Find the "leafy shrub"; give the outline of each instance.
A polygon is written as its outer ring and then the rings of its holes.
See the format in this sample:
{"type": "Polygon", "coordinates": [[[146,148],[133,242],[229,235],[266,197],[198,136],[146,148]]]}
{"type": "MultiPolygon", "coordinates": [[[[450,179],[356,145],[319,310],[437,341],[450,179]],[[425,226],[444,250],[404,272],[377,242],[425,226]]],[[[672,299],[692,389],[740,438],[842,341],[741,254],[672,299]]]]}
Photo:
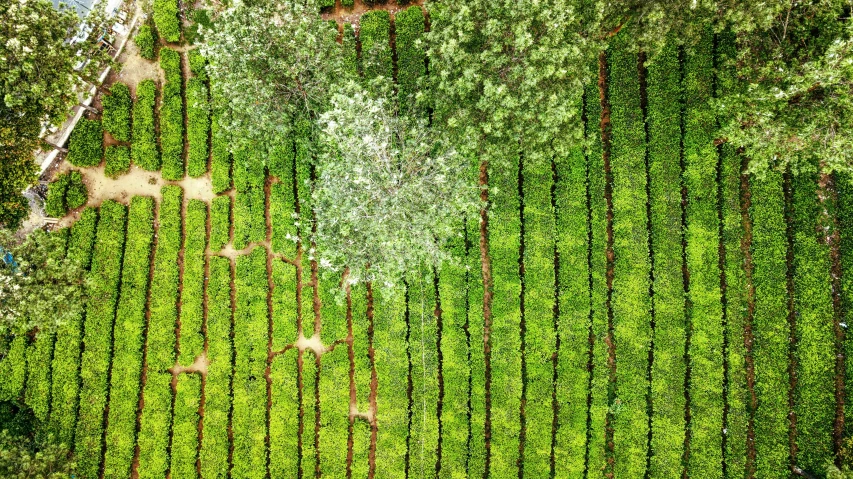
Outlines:
{"type": "Polygon", "coordinates": [[[374,10],[366,13],[360,18],[360,36],[362,43],[362,62],[365,78],[371,79],[381,75],[387,79],[393,78],[392,55],[390,44],[390,16],[388,12],[383,10],[374,10]]]}
{"type": "Polygon", "coordinates": [[[217,196],[212,200],[211,207],[211,220],[210,243],[209,247],[214,251],[220,250],[229,242],[230,230],[230,224],[231,196],[217,196]]]}
{"type": "Polygon", "coordinates": [[[68,148],[67,161],[76,166],[81,167],[97,166],[101,161],[103,154],[103,132],[101,126],[101,122],[87,119],[81,118],[71,135],[68,148]]]}
{"type": "Polygon", "coordinates": [[[181,31],[178,15],[178,0],[154,0],[153,7],[153,18],[159,34],[162,37],[169,43],[176,43],[180,41],[181,31]]]}
{"type": "Polygon", "coordinates": [[[319,6],[321,9],[330,8],[334,7],[335,3],[335,0],[319,0],[319,6]]]}
{"type": "Polygon", "coordinates": [[[131,152],[129,147],[123,146],[110,146],[106,148],[105,157],[105,175],[114,178],[129,171],[131,159],[131,152]]]}
{"type": "Polygon", "coordinates": [[[207,62],[204,57],[198,49],[193,49],[188,51],[188,57],[190,69],[193,74],[194,75],[201,80],[207,80],[207,77],[205,69],[207,62]]]}
{"type": "Polygon", "coordinates": [[[203,175],[207,170],[209,151],[208,145],[210,126],[210,110],[207,85],[198,78],[193,78],[188,81],[186,94],[187,110],[187,136],[188,144],[187,171],[189,176],[196,177],[203,175]]]}
{"type": "Polygon", "coordinates": [[[104,477],[129,477],[135,442],[136,411],[139,397],[139,383],[142,367],[143,336],[151,249],[153,237],[154,200],[150,197],[136,196],[131,199],[121,278],[121,291],[116,313],[115,323],[117,328],[113,345],[113,364],[122,364],[122,373],[111,375],[109,412],[106,435],[106,450],[104,462],[104,477]]]}
{"type": "Polygon", "coordinates": [[[261,156],[255,150],[248,148],[242,148],[234,152],[232,168],[234,185],[235,189],[240,192],[246,191],[250,188],[263,186],[265,176],[264,171],[264,163],[261,156]]]}
{"type": "Polygon", "coordinates": [[[66,174],[60,174],[48,186],[47,196],[44,207],[46,215],[50,217],[63,217],[67,211],[66,202],[66,195],[69,184],[69,176],[66,174]]]}
{"type": "Polygon", "coordinates": [[[354,30],[351,24],[345,22],[343,29],[342,41],[344,56],[343,54],[346,69],[353,73],[358,73],[358,64],[357,41],[354,30]]]}
{"type": "Polygon", "coordinates": [[[207,291],[208,303],[207,329],[209,366],[205,388],[206,403],[205,407],[204,430],[199,456],[201,464],[201,476],[205,478],[222,477],[222,472],[228,470],[229,435],[228,437],[229,413],[231,406],[232,349],[231,328],[231,266],[228,258],[212,256],[210,260],[210,272],[207,291]]]}
{"type": "Polygon", "coordinates": [[[214,193],[220,193],[230,189],[232,184],[231,175],[231,155],[229,149],[229,145],[230,135],[227,130],[219,126],[219,115],[215,115],[211,123],[212,150],[211,153],[211,180],[214,193]]]}
{"type": "Polygon", "coordinates": [[[124,142],[130,141],[131,137],[131,107],[132,103],[130,93],[128,86],[122,83],[116,83],[110,88],[111,94],[103,97],[103,110],[102,121],[104,130],[111,134],[116,140],[124,142]]]}
{"type": "Polygon", "coordinates": [[[131,158],[136,165],[148,171],[155,171],[160,169],[161,161],[157,148],[155,124],[156,88],[154,81],[149,79],[141,82],[137,87],[136,101],[133,108],[133,142],[131,148],[131,158]]]}
{"type": "Polygon", "coordinates": [[[86,187],[83,181],[81,173],[78,171],[71,171],[69,174],[69,185],[66,194],[66,204],[69,209],[75,209],[84,205],[88,199],[88,195],[86,187]]]}
{"type": "Polygon", "coordinates": [[[425,75],[425,52],[423,48],[416,45],[416,41],[424,34],[425,24],[424,16],[420,7],[413,6],[397,14],[395,18],[396,38],[396,44],[398,59],[398,67],[397,78],[401,107],[410,107],[414,105],[414,96],[417,91],[417,85],[418,79],[425,75]]]}
{"type": "MultiPolygon", "coordinates": [[[[264,442],[256,439],[258,431],[263,432],[266,426],[265,409],[253,405],[266,400],[266,386],[263,375],[265,366],[268,313],[266,301],[269,289],[266,274],[266,253],[263,247],[257,247],[248,255],[240,255],[236,261],[235,284],[236,307],[234,311],[234,328],[241,333],[234,335],[235,369],[233,380],[233,406],[232,421],[234,457],[232,476],[249,479],[259,479],[265,476],[266,449],[264,442]]],[[[305,391],[314,391],[309,378],[316,376],[310,368],[315,362],[306,357],[304,367],[305,391]]],[[[312,424],[313,418],[306,415],[305,423],[312,424]]],[[[303,461],[306,470],[313,470],[313,465],[308,465],[303,461]]],[[[314,398],[313,392],[305,395],[314,398]]],[[[303,459],[307,455],[303,448],[303,459]]]]}
{"type": "Polygon", "coordinates": [[[184,127],[183,116],[183,101],[181,93],[182,83],[180,56],[175,50],[164,48],[160,54],[160,64],[164,71],[167,80],[163,88],[162,101],[160,112],[160,140],[163,178],[167,180],[180,180],[184,175],[183,152],[183,131],[184,127]]]}
{"type": "Polygon", "coordinates": [[[77,428],[75,435],[75,451],[78,455],[79,477],[97,477],[101,459],[101,445],[103,438],[103,420],[108,389],[108,372],[110,368],[112,342],[110,333],[113,324],[119,292],[119,284],[127,214],[126,207],[112,200],[107,200],[101,205],[91,270],[87,282],[88,299],[86,309],[83,341],[85,345],[81,359],[80,401],[77,428]]]}
{"type": "Polygon", "coordinates": [[[28,477],[62,478],[75,477],[76,465],[67,444],[58,443],[52,435],[40,440],[34,441],[27,435],[11,435],[10,431],[3,429],[0,434],[0,476],[9,478],[28,477]]]}
{"type": "Polygon", "coordinates": [[[183,365],[191,365],[204,348],[203,323],[203,310],[206,238],[207,210],[207,203],[192,198],[187,204],[185,213],[184,248],[183,261],[184,265],[181,316],[181,330],[179,363],[183,365]]]}
{"type": "MultiPolygon", "coordinates": [[[[80,363],[82,316],[81,310],[70,320],[57,329],[55,348],[51,368],[52,387],[51,392],[51,407],[48,426],[62,443],[71,444],[75,427],[78,392],[78,378],[80,363]]],[[[91,258],[97,219],[97,211],[90,207],[83,210],[78,220],[73,224],[67,246],[67,257],[80,261],[81,267],[88,269],[91,258]]]]}
{"type": "Polygon", "coordinates": [[[168,48],[161,49],[160,58],[160,67],[163,69],[167,83],[180,83],[182,75],[180,54],[175,50],[168,48]]]}
{"type": "Polygon", "coordinates": [[[157,245],[154,255],[154,271],[150,288],[150,319],[147,340],[148,379],[143,390],[145,401],[138,438],[139,454],[139,478],[164,477],[169,464],[168,448],[172,397],[170,385],[172,375],[165,371],[175,364],[175,333],[174,326],[177,319],[177,299],[179,279],[178,257],[181,246],[181,212],[183,191],[179,186],[167,185],[161,189],[162,197],[159,213],[159,227],[157,245]]]}
{"type": "Polygon", "coordinates": [[[133,38],[139,50],[140,56],[148,60],[154,60],[155,54],[156,35],[154,30],[149,24],[145,24],[139,27],[137,35],[133,38]]]}

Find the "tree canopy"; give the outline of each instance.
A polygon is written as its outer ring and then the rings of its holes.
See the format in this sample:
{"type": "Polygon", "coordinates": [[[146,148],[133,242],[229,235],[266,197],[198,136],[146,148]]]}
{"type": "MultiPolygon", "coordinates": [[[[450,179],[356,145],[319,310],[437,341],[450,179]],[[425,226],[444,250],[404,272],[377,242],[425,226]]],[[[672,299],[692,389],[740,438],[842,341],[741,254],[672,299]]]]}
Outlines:
{"type": "Polygon", "coordinates": [[[783,170],[789,168],[795,173],[807,163],[821,163],[824,171],[853,172],[853,26],[850,19],[850,10],[853,2],[840,0],[825,0],[816,2],[792,3],[787,8],[776,10],[769,27],[759,32],[741,31],[738,36],[738,55],[736,68],[740,85],[734,93],[718,100],[717,104],[721,118],[727,118],[719,135],[738,147],[750,158],[750,170],[760,174],[770,169],[783,170]]]}
{"type": "Polygon", "coordinates": [[[50,331],[82,312],[84,301],[85,271],[79,261],[65,255],[65,241],[62,236],[37,230],[21,240],[16,239],[10,231],[0,230],[0,245],[11,252],[18,265],[17,270],[0,264],[0,328],[16,333],[25,333],[35,328],[50,331]]]}
{"type": "Polygon", "coordinates": [[[400,114],[389,88],[370,88],[370,94],[353,81],[331,98],[331,109],[319,117],[325,151],[318,160],[318,176],[313,197],[317,228],[317,241],[321,264],[339,269],[349,267],[353,278],[393,282],[413,267],[423,264],[437,264],[450,258],[444,243],[459,233],[462,219],[476,211],[479,205],[476,178],[468,160],[457,152],[437,131],[428,127],[427,120],[416,112],[411,115],[400,114]]]}
{"type": "MultiPolygon", "coordinates": [[[[62,121],[77,99],[76,89],[88,78],[93,78],[96,71],[108,58],[81,29],[80,20],[74,10],[69,8],[55,9],[49,0],[14,0],[0,4],[0,75],[0,175],[3,179],[0,189],[0,225],[15,229],[27,214],[28,208],[21,191],[35,183],[37,170],[31,155],[39,145],[39,135],[42,124],[54,125],[62,121]]],[[[96,10],[88,18],[89,32],[99,32],[103,21],[102,13],[96,10]]]]}
{"type": "Polygon", "coordinates": [[[295,122],[306,119],[313,120],[328,106],[331,87],[347,79],[350,75],[343,62],[343,53],[336,42],[336,31],[320,18],[317,1],[238,0],[216,18],[212,28],[204,31],[205,43],[202,47],[202,53],[208,61],[207,71],[210,78],[213,95],[224,114],[219,123],[232,132],[234,150],[251,141],[254,149],[270,147],[290,134],[295,122]]]}

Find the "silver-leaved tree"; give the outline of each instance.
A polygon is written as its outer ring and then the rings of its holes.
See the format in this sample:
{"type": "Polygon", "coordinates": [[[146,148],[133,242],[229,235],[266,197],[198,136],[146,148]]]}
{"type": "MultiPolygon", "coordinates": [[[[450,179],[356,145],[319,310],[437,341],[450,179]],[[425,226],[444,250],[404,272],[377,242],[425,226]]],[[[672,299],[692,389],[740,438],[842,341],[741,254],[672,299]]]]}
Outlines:
{"type": "Polygon", "coordinates": [[[342,49],[336,42],[337,31],[320,18],[317,1],[238,0],[215,19],[212,30],[204,32],[205,42],[201,49],[208,62],[207,70],[212,88],[212,95],[223,115],[218,122],[231,133],[233,151],[249,145],[257,152],[267,151],[292,133],[295,123],[306,120],[313,121],[328,107],[331,86],[351,75],[345,66],[342,49]]]}
{"type": "Polygon", "coordinates": [[[338,269],[349,268],[352,280],[395,282],[407,271],[420,264],[438,264],[451,258],[445,243],[455,235],[462,235],[459,225],[463,217],[473,215],[479,207],[478,191],[470,162],[456,151],[438,131],[429,127],[423,115],[402,115],[398,110],[398,103],[389,88],[375,87],[364,90],[358,83],[351,82],[338,90],[331,100],[331,108],[320,116],[319,122],[324,149],[318,160],[318,176],[313,195],[317,229],[316,238],[321,264],[338,269]]]}

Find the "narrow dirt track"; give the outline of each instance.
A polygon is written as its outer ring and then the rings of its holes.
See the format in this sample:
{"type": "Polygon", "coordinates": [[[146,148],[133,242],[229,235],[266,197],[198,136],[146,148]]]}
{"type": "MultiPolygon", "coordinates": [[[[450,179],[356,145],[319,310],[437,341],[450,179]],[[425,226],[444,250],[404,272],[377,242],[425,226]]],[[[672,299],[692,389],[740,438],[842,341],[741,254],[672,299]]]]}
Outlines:
{"type": "MultiPolygon", "coordinates": [[[[273,280],[273,269],[272,262],[274,258],[270,247],[266,247],[266,256],[267,298],[266,297],[268,326],[267,331],[267,353],[266,366],[264,372],[264,376],[266,384],[266,394],[267,396],[265,418],[265,443],[267,451],[269,451],[271,442],[270,429],[270,423],[272,404],[272,390],[271,367],[274,356],[273,351],[273,294],[275,286],[273,280]]],[[[271,244],[272,234],[272,224],[270,211],[271,191],[271,177],[267,175],[264,185],[264,195],[265,237],[265,241],[268,245],[271,244]]],[[[270,464],[271,458],[269,452],[266,456],[266,464],[267,474],[270,474],[270,464]]]]}
{"type": "Polygon", "coordinates": [[[369,385],[369,404],[368,419],[371,427],[371,431],[368,458],[368,479],[374,479],[376,470],[376,451],[378,431],[377,422],[377,402],[378,378],[375,361],[375,351],[373,342],[374,330],[374,299],[372,285],[371,283],[367,283],[368,352],[368,356],[371,367],[371,379],[369,385]]]}
{"type": "MultiPolygon", "coordinates": [[[[744,340],[746,352],[744,360],[746,367],[746,378],[748,397],[747,454],[745,469],[747,479],[753,479],[756,471],[755,430],[755,411],[758,405],[755,387],[755,368],[753,351],[754,339],[753,329],[755,309],[755,285],[753,279],[754,267],[752,255],[752,222],[750,217],[751,201],[750,183],[748,174],[741,174],[741,214],[744,234],[741,243],[747,287],[747,312],[745,322],[744,340]]],[[[746,171],[748,164],[748,159],[744,156],[741,171],[746,171]]]]}
{"type": "Polygon", "coordinates": [[[798,448],[796,440],[797,436],[797,417],[795,407],[795,393],[798,381],[797,376],[797,369],[798,359],[796,353],[798,340],[797,329],[797,317],[795,305],[794,264],[794,240],[793,197],[792,181],[790,172],[786,172],[783,176],[784,186],[784,213],[786,228],[786,241],[787,245],[786,258],[786,270],[787,304],[788,312],[787,319],[789,328],[788,355],[788,374],[789,378],[788,401],[788,410],[789,428],[788,432],[789,446],[789,467],[795,471],[798,448]]]}
{"type": "MultiPolygon", "coordinates": [[[[491,389],[491,343],[490,338],[492,318],[493,284],[491,261],[489,254],[489,243],[488,226],[489,218],[488,211],[490,207],[488,188],[489,184],[488,169],[489,165],[487,160],[481,162],[478,181],[480,189],[480,199],[483,206],[480,211],[479,243],[483,283],[483,310],[484,332],[483,342],[484,346],[485,380],[485,412],[484,431],[485,453],[485,466],[484,479],[488,479],[491,459],[491,408],[492,404],[491,389]]],[[[411,360],[410,365],[410,372],[409,397],[411,402],[411,360]]],[[[407,291],[407,306],[408,304],[408,289],[407,291]]]]}
{"type": "Polygon", "coordinates": [[[845,397],[845,358],[843,353],[844,331],[841,325],[843,314],[841,292],[841,274],[840,231],[836,214],[830,214],[830,210],[838,209],[838,199],[835,187],[835,179],[832,174],[820,173],[818,193],[822,208],[820,224],[829,228],[829,235],[821,231],[824,242],[828,245],[830,253],[833,312],[833,324],[835,339],[835,397],[836,405],[833,429],[833,446],[836,453],[841,449],[845,423],[844,419],[845,397]]]}
{"type": "MultiPolygon", "coordinates": [[[[612,183],[613,177],[610,165],[610,107],[608,98],[607,79],[607,58],[603,51],[599,56],[599,75],[598,79],[599,99],[601,106],[601,117],[599,125],[601,130],[602,152],[605,174],[606,226],[606,245],[605,249],[606,263],[606,299],[605,306],[607,317],[607,333],[604,341],[607,347],[608,357],[607,361],[609,373],[608,396],[608,404],[612,404],[615,398],[616,372],[616,363],[612,301],[615,256],[614,252],[612,183]]],[[[613,479],[615,462],[614,457],[614,445],[613,414],[609,410],[605,420],[605,451],[606,461],[605,476],[613,479]]]]}

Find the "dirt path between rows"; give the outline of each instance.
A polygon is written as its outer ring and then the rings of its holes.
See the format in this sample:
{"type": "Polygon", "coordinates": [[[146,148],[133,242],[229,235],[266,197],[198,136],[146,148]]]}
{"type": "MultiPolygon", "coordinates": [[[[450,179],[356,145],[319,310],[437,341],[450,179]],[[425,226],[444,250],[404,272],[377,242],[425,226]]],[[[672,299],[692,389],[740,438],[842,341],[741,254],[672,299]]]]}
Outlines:
{"type": "Polygon", "coordinates": [[[840,228],[837,217],[838,203],[838,196],[835,187],[835,178],[832,174],[821,173],[818,182],[818,194],[821,210],[819,226],[825,229],[818,232],[829,249],[831,286],[833,309],[833,320],[835,363],[834,373],[836,409],[833,430],[833,447],[836,454],[841,449],[844,429],[845,387],[845,360],[843,347],[844,339],[844,330],[841,324],[843,320],[841,273],[840,228]]]}
{"type": "MultiPolygon", "coordinates": [[[[376,470],[376,451],[378,431],[377,422],[377,402],[378,380],[375,358],[375,351],[373,342],[374,332],[374,299],[372,283],[368,282],[367,287],[368,349],[368,356],[371,367],[371,379],[369,385],[369,401],[368,420],[371,427],[371,431],[368,458],[368,479],[374,479],[376,470]]],[[[439,367],[439,383],[441,386],[441,372],[439,367]]],[[[439,399],[439,411],[441,407],[441,399],[439,399]]],[[[440,425],[439,427],[439,439],[440,437],[440,425]]]]}
{"type": "MultiPolygon", "coordinates": [[[[747,288],[747,312],[745,320],[744,333],[746,378],[748,398],[747,455],[745,467],[747,479],[754,479],[756,470],[755,431],[755,414],[758,404],[755,388],[755,368],[753,352],[754,338],[753,328],[755,309],[755,285],[753,279],[754,267],[752,253],[752,223],[750,215],[751,205],[751,195],[749,177],[745,172],[741,177],[741,210],[742,224],[744,233],[741,242],[741,248],[744,259],[744,266],[747,288]]],[[[748,164],[748,160],[745,156],[742,161],[741,171],[746,171],[748,164]]]]}
{"type": "MultiPolygon", "coordinates": [[[[489,218],[488,212],[490,207],[489,192],[488,160],[484,160],[480,164],[478,183],[480,188],[480,198],[482,205],[480,213],[479,243],[483,283],[484,359],[485,418],[484,425],[485,456],[484,461],[485,466],[484,479],[487,479],[490,468],[491,456],[491,408],[492,404],[491,389],[491,342],[490,337],[492,321],[493,284],[491,261],[489,253],[489,234],[488,230],[489,218]]],[[[409,395],[411,403],[411,394],[412,384],[410,378],[409,395]]],[[[411,379],[411,360],[409,375],[411,379]]],[[[408,319],[408,306],[407,308],[407,321],[408,319]]]]}
{"type": "MultiPolygon", "coordinates": [[[[616,376],[616,355],[614,339],[614,322],[612,302],[615,255],[614,250],[612,185],[613,177],[610,162],[611,130],[610,121],[610,107],[608,94],[607,73],[607,60],[606,55],[603,51],[599,56],[599,75],[598,79],[599,99],[601,106],[601,116],[600,123],[602,146],[602,155],[605,172],[606,230],[606,245],[605,249],[606,263],[606,293],[605,306],[607,317],[607,332],[604,340],[607,347],[608,356],[607,361],[609,371],[608,388],[608,404],[613,404],[615,398],[616,376]]],[[[615,477],[614,437],[613,412],[609,409],[605,418],[605,455],[606,459],[605,476],[611,479],[615,477]]]]}
{"type": "MultiPolygon", "coordinates": [[[[76,168],[65,162],[59,168],[58,173],[63,173],[73,169],[81,172],[88,192],[88,200],[85,206],[90,207],[99,207],[104,200],[112,199],[127,205],[133,196],[146,196],[153,197],[159,203],[161,196],[161,188],[166,185],[178,185],[183,189],[184,200],[195,199],[210,203],[215,196],[212,187],[209,172],[198,178],[186,177],[179,181],[164,181],[160,172],[150,172],[132,165],[129,172],[114,179],[107,177],[104,173],[105,165],[85,168],[76,168]]],[[[58,227],[68,226],[78,219],[82,207],[73,211],[68,215],[60,219],[58,227]]]]}
{"type": "Polygon", "coordinates": [[[416,0],[403,4],[398,3],[396,0],[390,0],[384,3],[379,3],[371,5],[367,5],[363,0],[355,0],[354,5],[350,7],[346,7],[342,5],[341,0],[335,0],[335,6],[324,9],[321,13],[321,17],[325,20],[335,20],[338,24],[347,23],[352,24],[357,33],[359,27],[358,24],[361,16],[368,11],[379,10],[387,10],[392,17],[398,12],[413,6],[423,6],[425,0],[416,0]]]}

